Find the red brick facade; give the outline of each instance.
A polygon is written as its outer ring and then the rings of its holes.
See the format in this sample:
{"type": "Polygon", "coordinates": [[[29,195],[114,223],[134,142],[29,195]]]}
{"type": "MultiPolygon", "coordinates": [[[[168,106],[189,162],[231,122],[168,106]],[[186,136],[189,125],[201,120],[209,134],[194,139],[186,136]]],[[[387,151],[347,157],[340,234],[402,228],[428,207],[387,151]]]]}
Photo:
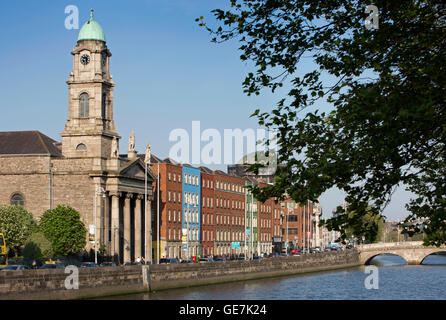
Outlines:
{"type": "MultiPolygon", "coordinates": [[[[182,184],[181,180],[182,174],[182,170],[181,166],[169,163],[161,162],[152,164],[152,170],[158,178],[158,166],[159,168],[159,180],[160,190],[159,194],[160,200],[159,204],[160,224],[160,257],[181,257],[181,235],[182,189],[182,184]]],[[[154,245],[153,246],[156,255],[157,227],[157,199],[158,195],[157,188],[157,182],[153,183],[154,195],[154,200],[152,203],[152,224],[154,245]]]]}
{"type": "Polygon", "coordinates": [[[215,210],[216,216],[216,254],[221,255],[240,255],[243,251],[243,245],[245,229],[245,190],[243,187],[245,184],[245,179],[238,177],[229,175],[221,171],[214,171],[215,181],[215,196],[216,206],[215,210]],[[241,248],[232,248],[232,243],[239,243],[241,248]]]}

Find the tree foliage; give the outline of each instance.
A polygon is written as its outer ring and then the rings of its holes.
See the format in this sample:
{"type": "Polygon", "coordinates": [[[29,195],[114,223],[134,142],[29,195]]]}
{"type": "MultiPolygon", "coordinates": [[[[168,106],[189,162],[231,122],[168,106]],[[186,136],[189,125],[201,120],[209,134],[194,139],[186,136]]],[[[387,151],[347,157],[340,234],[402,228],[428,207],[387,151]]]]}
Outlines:
{"type": "Polygon", "coordinates": [[[47,239],[43,233],[39,231],[32,233],[26,243],[23,250],[23,257],[30,259],[35,259],[43,257],[49,257],[53,256],[53,251],[51,242],[47,239]]]}
{"type": "MultiPolygon", "coordinates": [[[[405,222],[425,221],[426,244],[438,245],[446,242],[446,179],[445,156],[446,128],[445,104],[446,92],[446,54],[445,5],[443,1],[428,0],[394,1],[375,0],[374,4],[379,10],[379,29],[367,29],[365,25],[367,1],[337,0],[231,0],[229,10],[217,9],[213,11],[219,27],[211,27],[201,18],[196,20],[214,35],[213,41],[220,42],[235,39],[240,41],[241,60],[254,63],[254,71],[248,73],[242,85],[247,95],[258,94],[265,89],[274,93],[287,89],[271,112],[262,112],[258,109],[252,114],[259,119],[259,124],[278,131],[279,156],[278,162],[285,165],[276,170],[275,185],[260,189],[254,186],[253,191],[260,201],[272,196],[280,197],[289,196],[298,202],[317,201],[320,195],[329,188],[336,187],[346,192],[347,211],[356,215],[341,215],[328,221],[330,229],[339,230],[344,238],[347,225],[353,229],[355,234],[367,233],[367,227],[362,222],[361,215],[372,214],[379,218],[397,186],[404,185],[417,196],[407,206],[410,213],[405,222]],[[314,63],[314,69],[306,73],[299,71],[307,62],[314,63]],[[327,102],[333,107],[332,111],[320,112],[320,106],[327,102]],[[369,204],[373,210],[367,212],[369,204]]],[[[419,230],[405,230],[415,233],[419,230]]]]}
{"type": "Polygon", "coordinates": [[[17,256],[18,249],[24,244],[26,240],[35,229],[37,225],[31,213],[21,206],[2,206],[0,209],[0,231],[4,234],[7,247],[10,249],[14,250],[17,256]]]}
{"type": "Polygon", "coordinates": [[[367,243],[374,243],[383,240],[385,222],[383,217],[374,213],[371,207],[366,208],[366,214],[359,214],[354,211],[346,211],[340,206],[336,209],[340,216],[336,220],[329,220],[327,225],[330,229],[335,228],[331,226],[334,221],[345,231],[345,239],[355,238],[360,241],[364,241],[367,243]]]}
{"type": "Polygon", "coordinates": [[[81,251],[85,247],[87,230],[83,222],[81,221],[79,213],[74,209],[68,206],[62,206],[60,205],[53,209],[45,211],[41,217],[39,227],[47,239],[51,242],[53,251],[55,255],[62,256],[72,255],[81,251]]]}

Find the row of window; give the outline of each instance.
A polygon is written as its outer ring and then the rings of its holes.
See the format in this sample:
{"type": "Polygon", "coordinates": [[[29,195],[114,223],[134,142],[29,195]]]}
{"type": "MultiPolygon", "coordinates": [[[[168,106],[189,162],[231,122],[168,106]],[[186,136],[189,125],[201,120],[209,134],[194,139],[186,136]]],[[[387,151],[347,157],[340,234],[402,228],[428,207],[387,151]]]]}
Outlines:
{"type": "Polygon", "coordinates": [[[217,225],[221,225],[220,224],[224,225],[228,225],[230,224],[236,226],[236,225],[240,226],[244,226],[245,218],[241,216],[233,216],[221,215],[217,215],[216,217],[216,221],[217,225]],[[232,221],[231,219],[232,217],[232,221]]]}
{"type": "Polygon", "coordinates": [[[168,191],[168,202],[176,202],[176,199],[178,199],[178,202],[181,203],[181,192],[177,192],[177,193],[172,191],[168,191]],[[177,194],[177,198],[176,196],[177,194]]]}
{"type": "MultiPolygon", "coordinates": [[[[174,229],[168,228],[168,235],[167,240],[181,240],[182,232],[181,234],[181,229],[174,229]]],[[[191,228],[189,229],[188,230],[188,241],[198,241],[199,239],[199,229],[197,228],[191,228]]]]}
{"type": "Polygon", "coordinates": [[[185,204],[194,205],[199,205],[199,197],[198,193],[186,192],[185,191],[184,196],[185,204]]]}
{"type": "Polygon", "coordinates": [[[199,216],[198,209],[195,209],[185,208],[184,213],[184,222],[187,223],[199,223],[199,216]]]}
{"type": "Polygon", "coordinates": [[[296,228],[282,228],[282,235],[297,235],[298,233],[298,229],[296,228]]]}
{"type": "Polygon", "coordinates": [[[171,181],[172,181],[172,177],[173,178],[173,182],[177,182],[177,179],[180,184],[181,182],[181,174],[179,174],[168,172],[168,180],[171,181]]]}
{"type": "Polygon", "coordinates": [[[176,212],[175,210],[171,211],[169,208],[168,213],[168,221],[171,222],[171,221],[176,222],[181,222],[181,211],[176,212]]]}
{"type": "Polygon", "coordinates": [[[271,226],[271,220],[267,219],[260,219],[262,229],[263,228],[270,228],[271,226]]]}
{"type": "Polygon", "coordinates": [[[216,198],[216,207],[218,208],[233,209],[237,209],[244,210],[245,208],[245,202],[243,201],[237,200],[233,200],[218,198],[216,198]]]}
{"type": "MultiPolygon", "coordinates": [[[[233,241],[231,242],[238,241],[245,241],[244,238],[244,232],[242,231],[232,231],[232,232],[228,230],[216,230],[216,241],[233,241]]],[[[205,236],[204,233],[203,236],[205,236]]]]}
{"type": "Polygon", "coordinates": [[[216,183],[216,189],[227,191],[237,192],[240,193],[244,193],[245,189],[244,190],[243,185],[231,183],[229,183],[217,180],[216,183]]]}
{"type": "Polygon", "coordinates": [[[184,183],[187,184],[199,186],[199,177],[196,175],[188,174],[184,174],[184,183]]]}
{"type": "Polygon", "coordinates": [[[208,179],[204,179],[203,177],[202,182],[202,187],[205,188],[213,189],[213,181],[208,179]]]}
{"type": "MultiPolygon", "coordinates": [[[[245,210],[245,201],[216,198],[216,208],[232,209],[245,210]]],[[[185,204],[195,205],[199,205],[199,197],[198,193],[185,192],[184,195],[185,204]]],[[[181,202],[181,192],[168,191],[168,202],[181,202]]],[[[213,198],[203,196],[202,201],[202,207],[213,208],[213,198]]],[[[297,221],[297,216],[289,215],[288,217],[288,221],[297,221]]],[[[274,218],[277,219],[279,218],[279,212],[276,208],[274,211],[274,218]]],[[[271,213],[271,207],[268,206],[266,211],[262,211],[266,213],[271,213]]],[[[256,210],[255,205],[253,210],[256,210]]]]}
{"type": "MultiPolygon", "coordinates": [[[[245,217],[241,216],[216,215],[216,224],[220,225],[221,224],[226,225],[230,224],[234,226],[244,226],[245,222],[245,217]]],[[[192,208],[185,208],[184,215],[184,223],[199,223],[199,214],[198,209],[192,208]]],[[[179,211],[169,209],[167,217],[168,222],[181,222],[181,212],[179,211]]],[[[213,225],[213,215],[209,214],[202,214],[202,224],[213,225]]],[[[265,223],[261,227],[271,227],[271,221],[266,219],[260,220],[265,223]]]]}
{"type": "Polygon", "coordinates": [[[271,213],[272,211],[272,207],[270,206],[265,205],[261,204],[260,205],[260,211],[263,213],[271,213]]]}
{"type": "Polygon", "coordinates": [[[271,234],[267,233],[261,233],[260,236],[260,241],[268,242],[271,241],[271,234]]]}

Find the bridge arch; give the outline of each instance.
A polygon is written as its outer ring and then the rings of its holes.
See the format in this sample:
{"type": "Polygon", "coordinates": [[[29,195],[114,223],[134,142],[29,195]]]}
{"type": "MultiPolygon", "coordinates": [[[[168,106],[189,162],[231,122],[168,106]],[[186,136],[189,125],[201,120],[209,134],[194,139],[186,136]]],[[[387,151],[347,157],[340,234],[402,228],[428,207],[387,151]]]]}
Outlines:
{"type": "Polygon", "coordinates": [[[426,255],[421,261],[420,264],[424,264],[423,263],[426,259],[427,258],[430,256],[434,255],[434,254],[442,252],[445,253],[445,257],[446,255],[446,249],[439,249],[439,250],[426,255]]]}
{"type": "Polygon", "coordinates": [[[446,250],[445,246],[440,247],[426,246],[425,247],[421,241],[419,242],[393,243],[383,243],[363,245],[358,247],[360,259],[360,264],[369,264],[372,259],[377,256],[384,254],[391,254],[399,256],[406,260],[408,264],[420,264],[424,261],[426,257],[434,253],[441,252],[446,250]]]}
{"type": "Polygon", "coordinates": [[[381,253],[373,254],[369,256],[368,254],[365,258],[364,265],[370,265],[370,263],[374,258],[382,256],[397,256],[401,258],[403,260],[408,264],[408,261],[402,255],[398,253],[393,253],[383,252],[381,253]]]}

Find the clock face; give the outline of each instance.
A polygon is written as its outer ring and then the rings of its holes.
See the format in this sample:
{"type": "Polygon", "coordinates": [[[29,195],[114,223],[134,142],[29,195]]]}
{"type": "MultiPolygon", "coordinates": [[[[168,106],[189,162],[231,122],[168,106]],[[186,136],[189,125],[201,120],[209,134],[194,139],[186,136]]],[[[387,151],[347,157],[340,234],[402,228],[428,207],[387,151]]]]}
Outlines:
{"type": "Polygon", "coordinates": [[[81,59],[80,60],[83,65],[87,65],[90,61],[90,59],[89,55],[85,54],[81,57],[81,59]]]}

